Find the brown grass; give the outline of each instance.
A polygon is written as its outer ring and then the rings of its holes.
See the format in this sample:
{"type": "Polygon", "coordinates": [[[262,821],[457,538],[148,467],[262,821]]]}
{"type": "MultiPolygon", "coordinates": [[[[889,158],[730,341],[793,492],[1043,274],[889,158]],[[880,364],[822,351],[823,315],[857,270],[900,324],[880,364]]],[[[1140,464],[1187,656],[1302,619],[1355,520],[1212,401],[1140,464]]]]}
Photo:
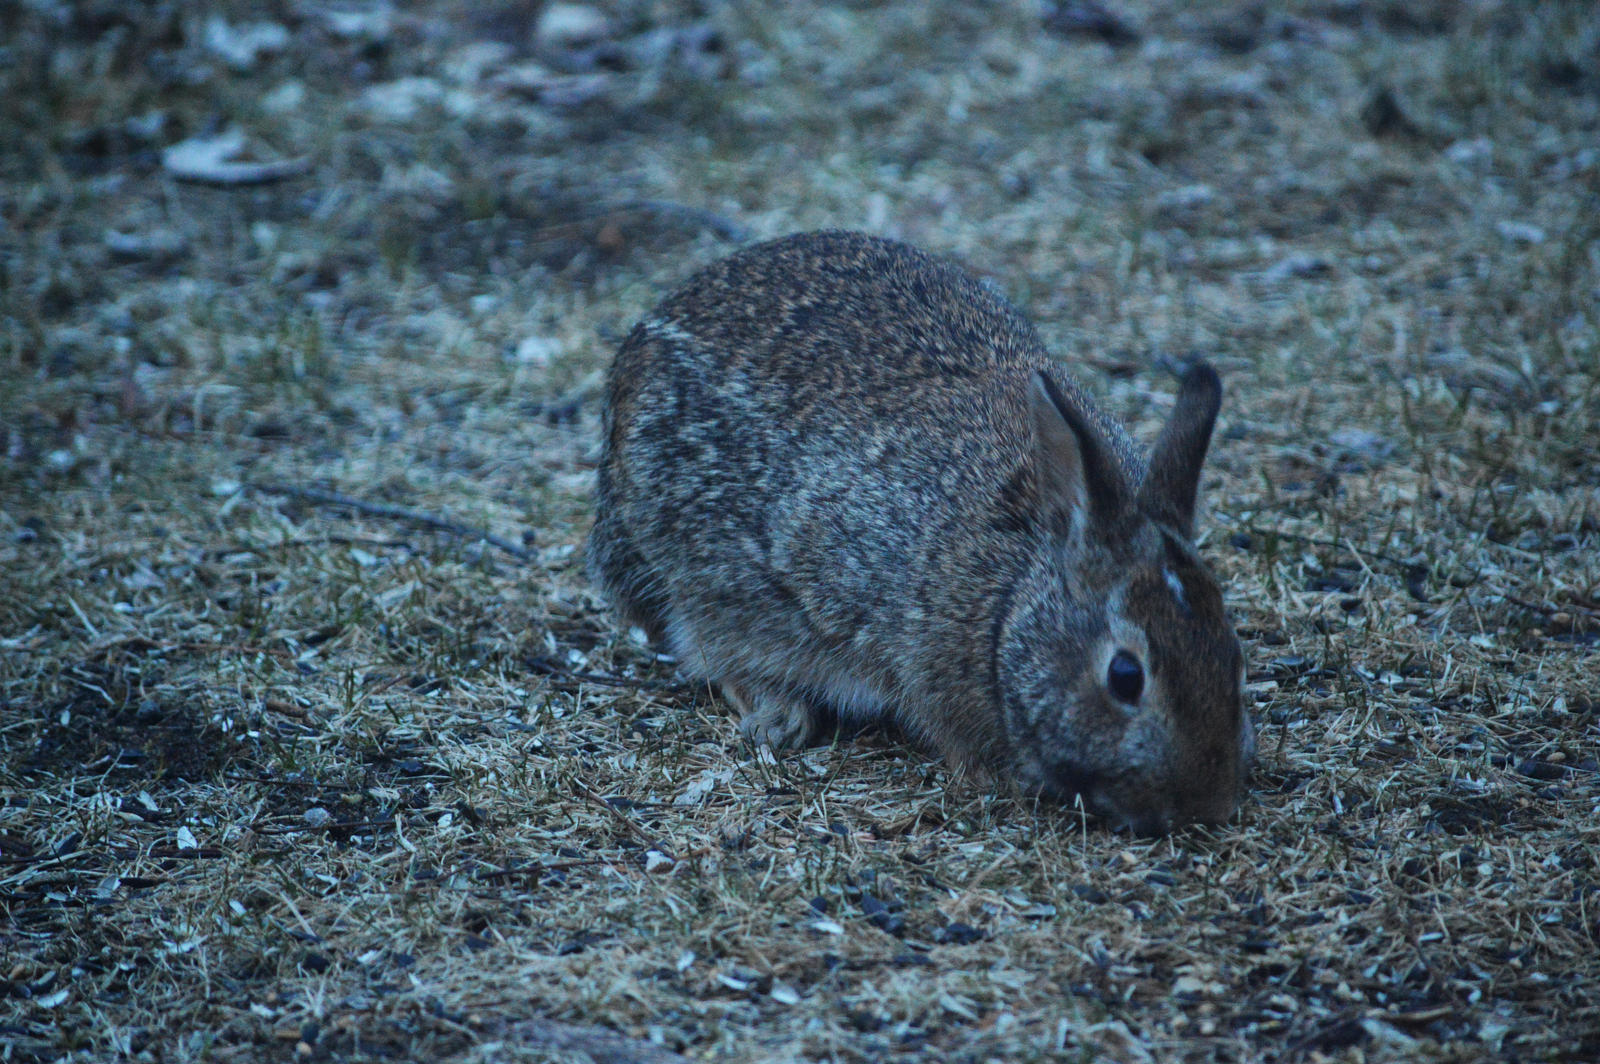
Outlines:
{"type": "Polygon", "coordinates": [[[1048,30],[1033,4],[815,5],[616,4],[614,39],[704,23],[719,35],[709,56],[607,61],[595,98],[565,106],[496,87],[506,64],[527,60],[531,4],[406,3],[380,43],[338,37],[313,5],[278,5],[291,45],[239,73],[205,53],[201,4],[89,2],[0,12],[0,1046],[1,1060],[674,1060],[1595,1060],[1600,1049],[1600,74],[1600,21],[1586,3],[1306,1],[1282,5],[1116,4],[1141,40],[1123,47],[1048,30]],[[730,239],[824,225],[875,228],[961,258],[1014,295],[1111,408],[1148,433],[1172,394],[1158,359],[1201,351],[1224,369],[1229,394],[1210,476],[1207,552],[1225,579],[1249,655],[1263,754],[1246,809],[1227,829],[1134,842],[1060,809],[1000,801],[888,736],[868,734],[773,763],[741,745],[728,711],[620,632],[581,574],[597,423],[583,388],[635,317],[730,239]],[[309,174],[252,188],[180,184],[161,171],[161,147],[227,125],[244,129],[261,158],[309,157],[309,174]],[[371,89],[413,75],[443,85],[408,118],[373,110],[371,89]],[[498,38],[518,51],[472,81],[465,45],[498,38]]]}

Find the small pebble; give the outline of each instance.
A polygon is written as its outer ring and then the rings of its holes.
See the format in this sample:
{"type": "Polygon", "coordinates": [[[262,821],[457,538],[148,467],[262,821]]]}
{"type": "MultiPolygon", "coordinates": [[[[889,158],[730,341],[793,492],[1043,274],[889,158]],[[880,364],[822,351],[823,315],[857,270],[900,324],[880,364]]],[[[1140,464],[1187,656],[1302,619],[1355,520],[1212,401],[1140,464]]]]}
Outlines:
{"type": "Polygon", "coordinates": [[[538,43],[546,48],[569,49],[595,43],[609,36],[612,32],[610,20],[604,13],[588,5],[568,3],[555,3],[547,6],[539,16],[536,31],[538,43]]]}
{"type": "Polygon", "coordinates": [[[286,27],[276,22],[262,21],[233,25],[221,16],[213,16],[206,22],[203,39],[207,50],[222,60],[233,70],[240,73],[249,72],[264,56],[285,50],[290,41],[290,34],[286,27]]]}

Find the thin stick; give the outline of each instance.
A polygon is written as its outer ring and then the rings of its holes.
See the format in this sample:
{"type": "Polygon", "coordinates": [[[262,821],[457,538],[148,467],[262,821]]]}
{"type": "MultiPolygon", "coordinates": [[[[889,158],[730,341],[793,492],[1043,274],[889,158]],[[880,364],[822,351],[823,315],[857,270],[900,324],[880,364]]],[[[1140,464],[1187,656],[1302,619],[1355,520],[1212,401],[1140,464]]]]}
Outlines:
{"type": "Polygon", "coordinates": [[[515,877],[573,870],[577,868],[604,865],[616,867],[633,867],[627,859],[621,857],[613,858],[597,858],[575,859],[552,863],[541,863],[535,862],[527,866],[496,869],[475,873],[474,878],[481,881],[488,881],[515,877]]]}
{"type": "Polygon", "coordinates": [[[1297,542],[1346,552],[1361,560],[1364,556],[1409,570],[1417,568],[1418,564],[1382,551],[1364,548],[1348,542],[1340,542],[1285,530],[1262,527],[1252,523],[1246,523],[1225,515],[1217,515],[1219,520],[1231,522],[1237,530],[1263,537],[1272,536],[1297,542]]]}
{"type": "Polygon", "coordinates": [[[339,831],[351,832],[384,828],[393,826],[393,820],[331,821],[318,825],[313,825],[308,822],[296,824],[254,824],[250,825],[252,831],[259,835],[268,836],[291,834],[306,832],[322,832],[329,833],[339,831]]]}
{"type": "Polygon", "coordinates": [[[670,847],[663,841],[655,839],[630,817],[606,799],[580,782],[573,781],[573,787],[583,797],[602,808],[630,834],[646,847],[657,850],[676,862],[677,858],[670,847]]]}
{"type": "Polygon", "coordinates": [[[260,492],[287,496],[318,504],[347,507],[368,516],[406,522],[465,539],[479,540],[522,560],[531,560],[534,556],[533,552],[484,529],[453,522],[437,515],[404,507],[368,502],[338,493],[280,484],[250,484],[252,489],[260,492]]]}
{"type": "Polygon", "coordinates": [[[1590,617],[1600,617],[1600,611],[1577,603],[1566,603],[1558,605],[1537,603],[1508,593],[1501,592],[1501,597],[1507,601],[1522,608],[1548,616],[1563,612],[1570,614],[1575,612],[1590,617]]]}
{"type": "Polygon", "coordinates": [[[523,663],[534,670],[556,678],[582,683],[589,683],[605,686],[621,687],[646,691],[675,692],[691,690],[692,686],[686,683],[629,678],[615,675],[580,671],[567,668],[547,657],[538,656],[524,658],[523,663]]]}
{"type": "Polygon", "coordinates": [[[627,1037],[604,1028],[561,1023],[538,1018],[513,1021],[497,1018],[488,1022],[479,1030],[453,1023],[443,1016],[432,1015],[432,1022],[453,1027],[465,1033],[485,1033],[498,1040],[522,1046],[583,1055],[597,1064],[689,1064],[690,1058],[647,1042],[627,1037]]]}
{"type": "Polygon", "coordinates": [[[740,243],[750,240],[752,236],[750,229],[739,222],[707,209],[671,201],[647,199],[618,201],[608,206],[610,210],[622,212],[648,213],[681,220],[701,226],[726,241],[740,243]]]}

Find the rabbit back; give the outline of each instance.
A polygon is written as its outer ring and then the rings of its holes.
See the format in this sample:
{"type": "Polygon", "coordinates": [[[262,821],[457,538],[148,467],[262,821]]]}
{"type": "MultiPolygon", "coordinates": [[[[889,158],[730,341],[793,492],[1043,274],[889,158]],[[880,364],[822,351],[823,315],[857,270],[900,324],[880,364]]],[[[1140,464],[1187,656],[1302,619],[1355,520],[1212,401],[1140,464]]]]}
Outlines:
{"type": "MultiPolygon", "coordinates": [[[[846,713],[873,712],[902,699],[922,670],[898,646],[957,608],[979,616],[995,592],[958,567],[1002,565],[1016,546],[1007,532],[1027,523],[1030,441],[1023,387],[1029,369],[1048,368],[1074,396],[1078,387],[1055,367],[1032,327],[1012,306],[951,265],[906,245],[846,232],[822,232],[757,246],[706,268],[635,327],[619,351],[608,381],[597,525],[590,544],[590,569],[627,616],[701,676],[749,672],[794,676],[795,685],[846,713]],[[985,550],[952,553],[948,544],[993,526],[994,542],[985,550]],[[945,601],[955,587],[972,587],[961,605],[945,601]]],[[[1098,422],[1132,472],[1139,458],[1118,426],[1103,417],[1098,422]]]]}

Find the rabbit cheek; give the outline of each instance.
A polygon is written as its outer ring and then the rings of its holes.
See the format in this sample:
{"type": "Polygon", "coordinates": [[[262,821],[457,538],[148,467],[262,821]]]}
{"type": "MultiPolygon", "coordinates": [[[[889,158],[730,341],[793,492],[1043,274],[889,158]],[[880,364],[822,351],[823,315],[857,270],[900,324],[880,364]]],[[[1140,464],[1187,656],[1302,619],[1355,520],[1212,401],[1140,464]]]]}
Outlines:
{"type": "Polygon", "coordinates": [[[998,702],[1007,749],[1001,771],[1011,776],[1021,791],[1069,804],[1081,796],[1091,812],[1107,812],[1102,795],[1107,774],[1117,770],[1117,754],[1128,720],[1127,710],[1106,698],[1095,669],[1084,668],[1110,640],[1103,611],[1080,606],[1073,596],[1062,593],[1072,575],[1047,559],[1017,585],[996,636],[994,651],[998,702]]]}
{"type": "Polygon", "coordinates": [[[1016,780],[1024,790],[1068,805],[1080,797],[1086,808],[1098,815],[1115,815],[1114,803],[1108,798],[1109,781],[1116,775],[1127,717],[1120,708],[1107,704],[1089,683],[1067,687],[1059,677],[1047,675],[1033,689],[1013,698],[1008,723],[1016,763],[1016,780]]]}

